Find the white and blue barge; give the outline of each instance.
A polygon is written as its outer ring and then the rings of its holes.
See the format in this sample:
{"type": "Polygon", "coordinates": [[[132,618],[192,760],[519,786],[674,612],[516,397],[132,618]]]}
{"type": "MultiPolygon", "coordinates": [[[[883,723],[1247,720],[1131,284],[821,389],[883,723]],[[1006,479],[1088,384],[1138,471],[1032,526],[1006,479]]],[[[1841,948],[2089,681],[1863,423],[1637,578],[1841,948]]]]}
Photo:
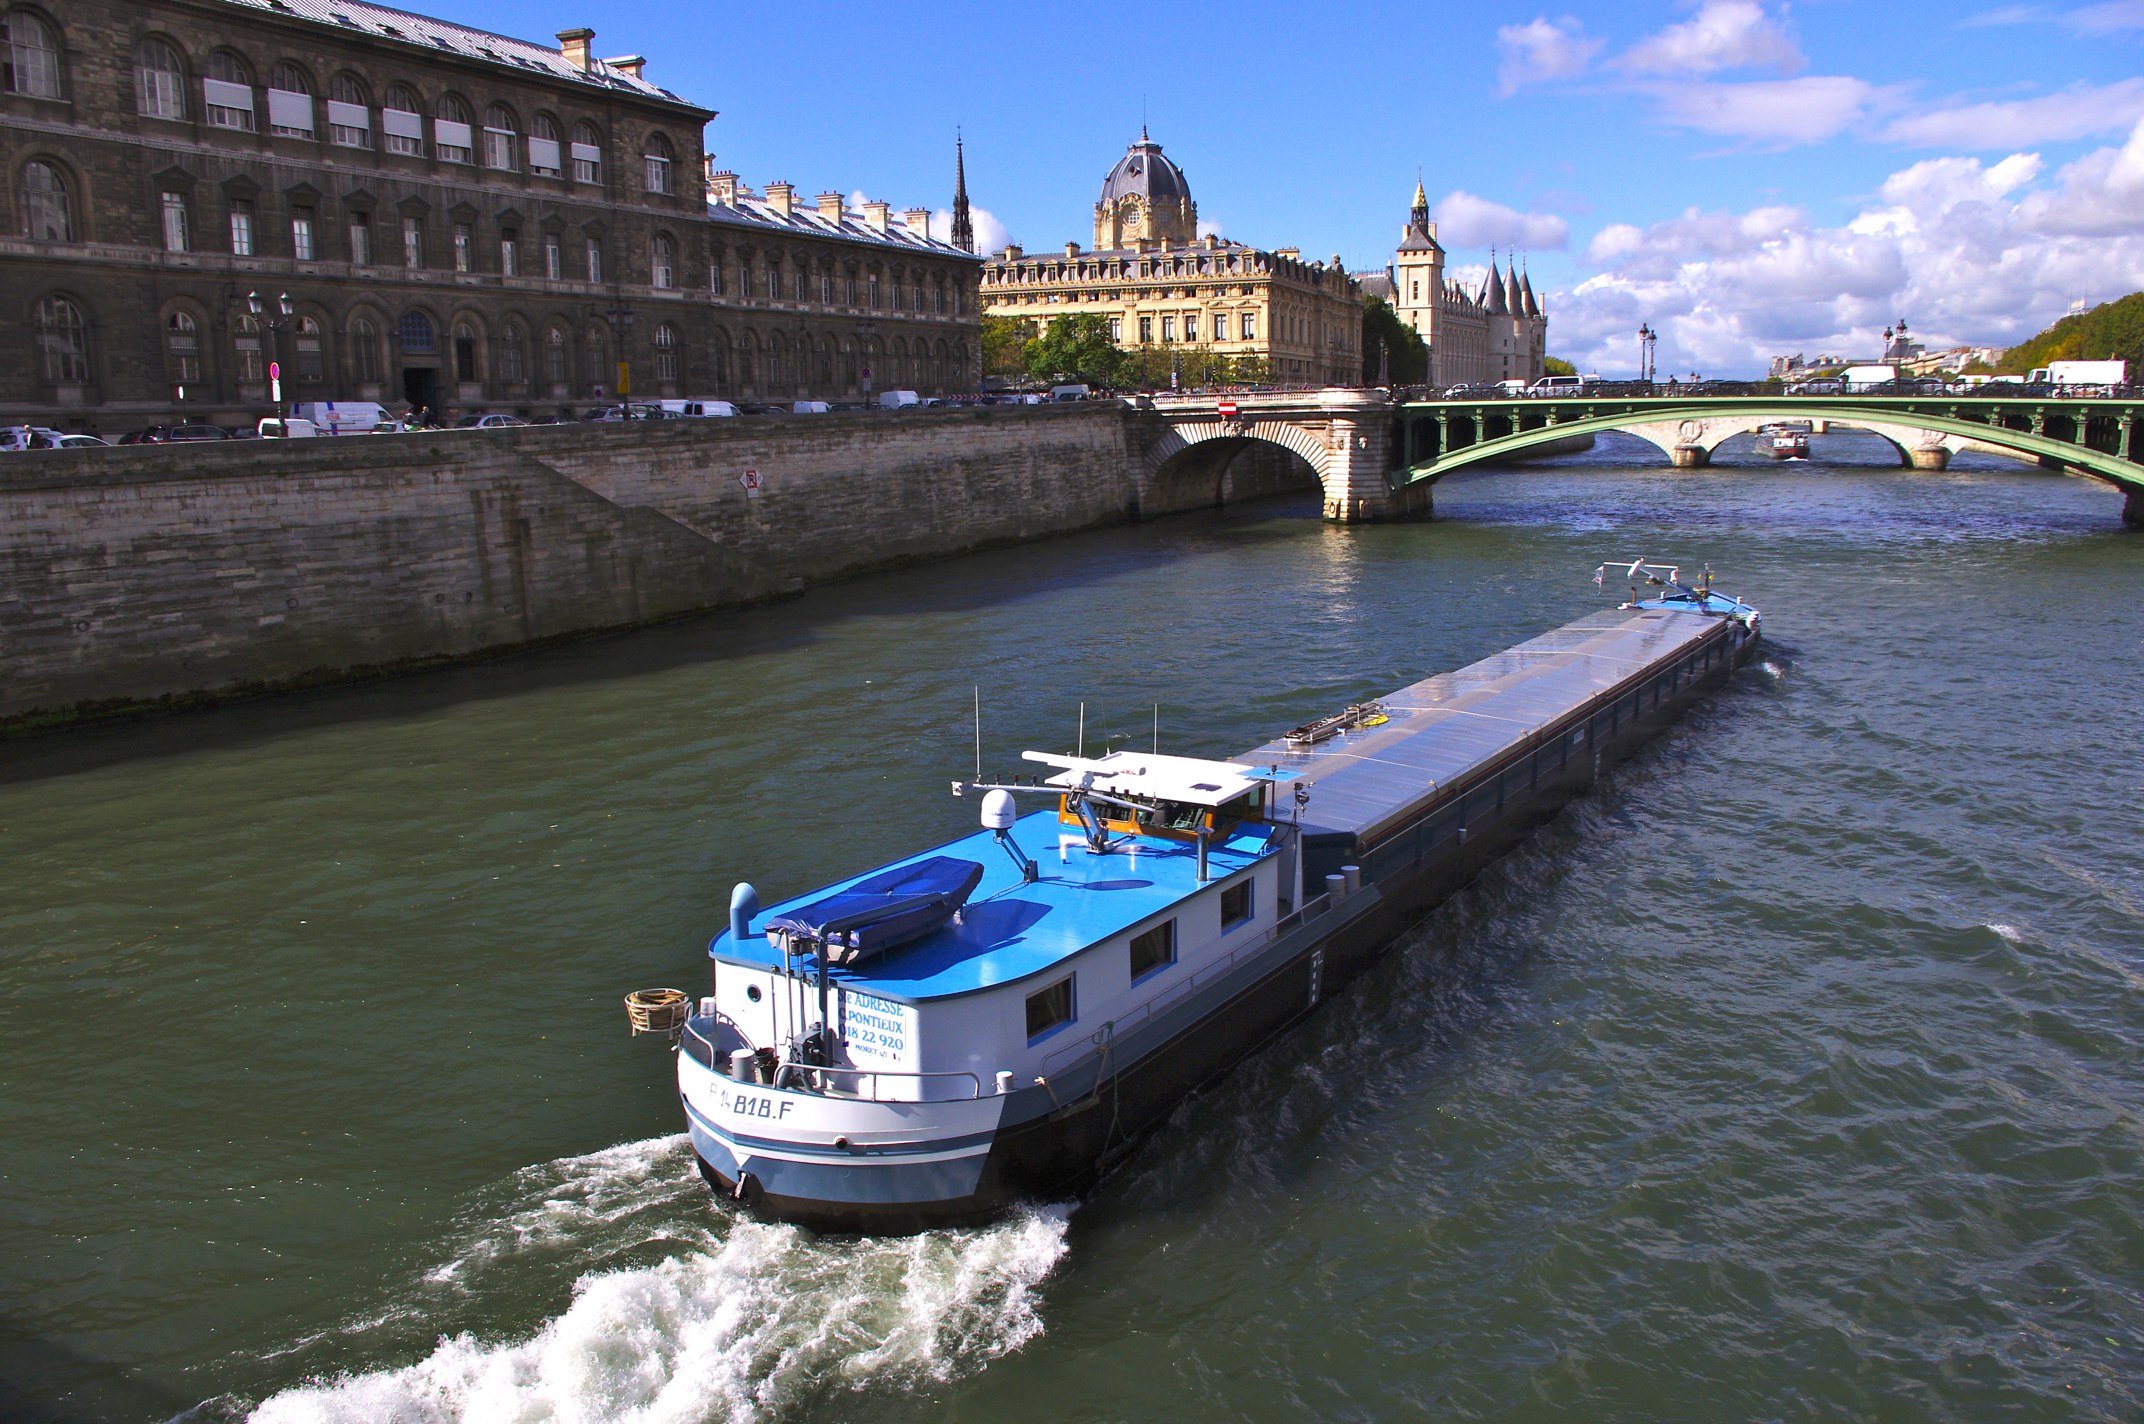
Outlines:
{"type": "Polygon", "coordinates": [[[1016,1200],[1072,1190],[1117,1158],[1186,1096],[1359,974],[1402,929],[1730,675],[1760,636],[1756,610],[1649,565],[1630,566],[1661,594],[1589,616],[1470,666],[1426,679],[1226,761],[1120,752],[1092,760],[1027,753],[1054,774],[1010,786],[956,783],[955,793],[981,797],[982,830],[762,910],[749,886],[737,886],[729,927],[712,941],[713,989],[684,1023],[677,1059],[679,1092],[701,1168],[716,1189],[767,1215],[828,1229],[895,1231],[987,1218],[1016,1200]]]}

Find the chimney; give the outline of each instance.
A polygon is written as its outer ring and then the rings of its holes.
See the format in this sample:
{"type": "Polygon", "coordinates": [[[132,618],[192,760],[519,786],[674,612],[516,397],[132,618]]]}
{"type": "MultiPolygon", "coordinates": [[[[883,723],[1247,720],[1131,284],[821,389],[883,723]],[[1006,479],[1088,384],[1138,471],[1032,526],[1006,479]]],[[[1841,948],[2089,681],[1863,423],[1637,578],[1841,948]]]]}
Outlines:
{"type": "Polygon", "coordinates": [[[640,80],[646,60],[644,56],[622,56],[602,61],[606,66],[620,72],[633,79],[640,80]]]}
{"type": "Polygon", "coordinates": [[[910,209],[903,212],[904,224],[911,232],[920,237],[928,237],[929,231],[930,209],[910,209]]]}
{"type": "Polygon", "coordinates": [[[713,170],[710,158],[707,182],[709,201],[727,206],[734,206],[737,195],[737,175],[731,170],[713,170]]]}
{"type": "Polygon", "coordinates": [[[766,189],[767,205],[785,219],[792,215],[795,186],[785,181],[769,182],[766,189]]]}
{"type": "Polygon", "coordinates": [[[882,201],[867,201],[863,206],[867,225],[873,230],[882,234],[888,232],[889,224],[890,204],[882,201]]]}
{"type": "Polygon", "coordinates": [[[1079,255],[1080,251],[1079,245],[1074,241],[1068,241],[1064,246],[1064,255],[1068,257],[1074,257],[1079,255]]]}
{"type": "Polygon", "coordinates": [[[1018,261],[1025,255],[1023,249],[1016,245],[1008,245],[1004,250],[1004,261],[1018,261]]]}
{"type": "Polygon", "coordinates": [[[822,218],[832,223],[838,224],[843,220],[844,207],[842,195],[837,192],[829,191],[818,194],[816,200],[818,212],[822,218]]]}
{"type": "Polygon", "coordinates": [[[587,28],[577,28],[559,32],[556,36],[561,45],[561,53],[567,63],[580,72],[587,73],[591,63],[591,45],[595,32],[587,28]]]}

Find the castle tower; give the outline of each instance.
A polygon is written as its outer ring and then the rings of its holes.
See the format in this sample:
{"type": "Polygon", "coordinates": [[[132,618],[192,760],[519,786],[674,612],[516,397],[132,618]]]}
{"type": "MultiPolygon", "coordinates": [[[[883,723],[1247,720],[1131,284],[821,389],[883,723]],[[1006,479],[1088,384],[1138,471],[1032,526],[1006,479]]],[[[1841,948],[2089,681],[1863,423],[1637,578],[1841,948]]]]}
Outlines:
{"type": "Polygon", "coordinates": [[[965,183],[964,162],[964,144],[957,132],[956,141],[956,187],[953,201],[950,239],[953,245],[971,253],[976,251],[969,201],[965,183]]]}
{"type": "Polygon", "coordinates": [[[1396,252],[1393,267],[1394,307],[1398,316],[1415,330],[1433,350],[1436,342],[1436,320],[1444,287],[1444,251],[1437,241],[1423,186],[1419,179],[1407,225],[1396,252]]]}

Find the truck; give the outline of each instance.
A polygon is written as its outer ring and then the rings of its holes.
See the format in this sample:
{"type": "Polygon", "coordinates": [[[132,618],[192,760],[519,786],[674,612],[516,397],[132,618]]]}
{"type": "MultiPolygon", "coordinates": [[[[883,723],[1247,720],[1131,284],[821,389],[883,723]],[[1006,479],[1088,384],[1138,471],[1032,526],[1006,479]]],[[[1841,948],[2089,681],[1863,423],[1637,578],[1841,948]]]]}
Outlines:
{"type": "Polygon", "coordinates": [[[2119,386],[2126,383],[2126,360],[2052,360],[2048,367],[2034,369],[2027,378],[2029,382],[2066,386],[2119,386]]]}
{"type": "Polygon", "coordinates": [[[300,402],[290,406],[291,419],[309,421],[317,427],[318,432],[331,436],[398,432],[403,429],[402,423],[377,402],[300,402]]]}
{"type": "Polygon", "coordinates": [[[1896,366],[1887,364],[1851,365],[1840,372],[1838,377],[1844,384],[1844,390],[1849,393],[1863,392],[1882,387],[1888,386],[1896,380],[1898,374],[1896,366]]]}

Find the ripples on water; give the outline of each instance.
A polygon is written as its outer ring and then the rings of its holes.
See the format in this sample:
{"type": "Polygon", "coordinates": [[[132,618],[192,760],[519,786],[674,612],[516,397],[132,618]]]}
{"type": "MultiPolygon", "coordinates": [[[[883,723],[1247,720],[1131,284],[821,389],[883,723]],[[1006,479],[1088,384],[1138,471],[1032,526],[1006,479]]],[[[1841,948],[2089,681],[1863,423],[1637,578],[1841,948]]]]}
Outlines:
{"type": "Polygon", "coordinates": [[[113,1370],[154,1387],[170,1406],[84,1413],[277,1421],[1189,1418],[2133,1419],[2144,1412],[2144,1087],[2144,759],[2133,732],[2144,668],[2144,549],[2100,488],[1985,463],[1934,477],[1881,469],[1635,470],[1608,446],[1575,468],[1449,481],[1438,524],[1337,531],[1282,510],[1160,522],[822,591],[794,604],[457,673],[45,744],[49,764],[0,786],[0,883],[33,890],[1,906],[0,1316],[82,1400],[113,1370]],[[731,1220],[691,1171],[661,1050],[623,1040],[617,994],[687,977],[739,874],[776,896],[958,831],[936,788],[969,765],[969,689],[984,687],[986,771],[1028,745],[1068,745],[1083,700],[1092,744],[1146,744],[1154,702],[1174,748],[1226,754],[1321,709],[1468,661],[1596,606],[1591,566],[1634,554],[1706,561],[1768,612],[1766,658],[1405,938],[1381,968],[1179,1114],[1078,1211],[1039,1207],[986,1230],[846,1241],[731,1220]],[[71,1020],[85,989],[122,1006],[115,1032],[71,1020]]]}

